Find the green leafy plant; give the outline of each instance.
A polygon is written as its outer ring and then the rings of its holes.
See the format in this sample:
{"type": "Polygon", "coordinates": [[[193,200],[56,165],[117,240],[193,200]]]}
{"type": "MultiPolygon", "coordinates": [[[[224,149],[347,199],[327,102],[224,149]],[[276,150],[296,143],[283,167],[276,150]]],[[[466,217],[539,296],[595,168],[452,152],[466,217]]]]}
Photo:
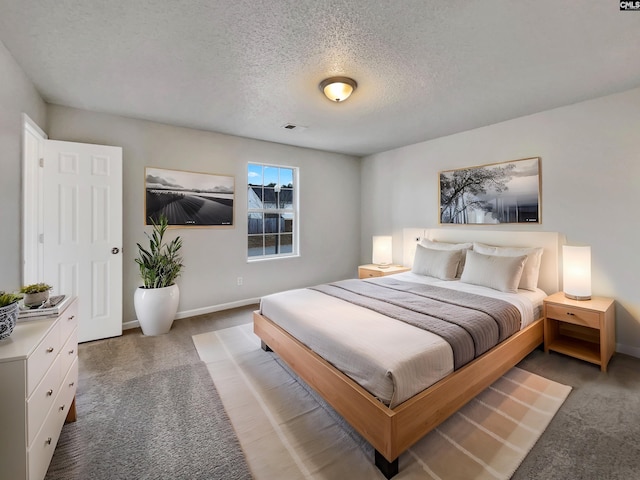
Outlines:
{"type": "Polygon", "coordinates": [[[10,305],[18,301],[23,297],[20,295],[11,293],[7,293],[0,291],[0,307],[4,307],[10,305]]]}
{"type": "Polygon", "coordinates": [[[38,284],[33,284],[21,287],[20,293],[29,294],[44,292],[51,289],[53,287],[45,283],[36,283],[38,284]]]}
{"type": "Polygon", "coordinates": [[[180,276],[183,267],[182,258],[179,254],[182,244],[182,239],[178,236],[168,244],[163,242],[164,235],[168,226],[168,220],[165,215],[161,215],[157,223],[152,218],[153,230],[151,235],[145,232],[145,234],[149,240],[149,249],[144,248],[140,243],[137,243],[138,251],[138,256],[135,260],[139,267],[141,276],[144,283],[144,288],[163,288],[174,284],[176,279],[180,276]]]}

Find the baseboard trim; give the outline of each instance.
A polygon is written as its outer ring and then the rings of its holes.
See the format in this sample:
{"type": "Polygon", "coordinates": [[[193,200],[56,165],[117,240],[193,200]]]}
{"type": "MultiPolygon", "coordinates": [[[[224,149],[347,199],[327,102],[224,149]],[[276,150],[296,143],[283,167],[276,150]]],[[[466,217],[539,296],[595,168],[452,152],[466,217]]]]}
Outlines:
{"type": "MultiPolygon", "coordinates": [[[[176,320],[186,318],[212,313],[250,305],[259,303],[260,299],[259,297],[257,298],[244,299],[238,301],[221,304],[195,309],[178,312],[175,318],[176,320]]],[[[127,322],[123,322],[123,330],[138,328],[140,325],[138,319],[127,322]]]]}
{"type": "Polygon", "coordinates": [[[616,352],[617,352],[629,355],[638,358],[640,358],[640,348],[621,344],[617,344],[616,347],[616,352]]]}

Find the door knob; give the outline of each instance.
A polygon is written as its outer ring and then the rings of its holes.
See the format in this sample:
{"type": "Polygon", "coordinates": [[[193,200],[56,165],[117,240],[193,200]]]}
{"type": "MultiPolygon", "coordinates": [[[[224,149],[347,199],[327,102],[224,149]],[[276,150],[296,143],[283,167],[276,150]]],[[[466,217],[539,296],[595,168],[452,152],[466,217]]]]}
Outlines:
{"type": "Polygon", "coordinates": [[[118,254],[120,252],[119,248],[115,247],[113,249],[112,247],[111,253],[114,254],[118,254]]]}

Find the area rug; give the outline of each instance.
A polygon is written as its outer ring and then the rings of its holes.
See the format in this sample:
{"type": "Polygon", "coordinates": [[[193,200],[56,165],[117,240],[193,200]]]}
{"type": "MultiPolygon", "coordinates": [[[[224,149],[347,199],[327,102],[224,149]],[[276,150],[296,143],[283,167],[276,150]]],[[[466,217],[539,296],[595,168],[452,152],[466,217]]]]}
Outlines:
{"type": "MultiPolygon", "coordinates": [[[[343,479],[358,480],[385,479],[373,464],[373,448],[311,389],[285,366],[274,353],[263,352],[250,324],[193,336],[193,340],[200,357],[206,364],[237,434],[254,479],[343,479]]],[[[398,479],[509,479],[548,425],[572,389],[518,368],[514,368],[459,411],[400,456],[398,479]]]]}
{"type": "MultiPolygon", "coordinates": [[[[193,363],[172,366],[156,371],[149,371],[151,349],[129,349],[129,353],[120,351],[109,342],[104,341],[80,345],[83,364],[76,400],[78,421],[64,425],[45,480],[250,480],[251,473],[231,424],[204,364],[193,354],[193,363]],[[104,367],[92,368],[101,355],[104,367]],[[146,356],[146,369],[136,360],[146,356]],[[129,365],[129,372],[123,371],[129,365]]],[[[125,349],[133,337],[145,344],[167,344],[169,337],[153,338],[130,335],[119,342],[125,349]]],[[[4,476],[0,464],[0,480],[10,480],[4,476]]],[[[165,348],[161,353],[167,356],[173,355],[165,348]]]]}

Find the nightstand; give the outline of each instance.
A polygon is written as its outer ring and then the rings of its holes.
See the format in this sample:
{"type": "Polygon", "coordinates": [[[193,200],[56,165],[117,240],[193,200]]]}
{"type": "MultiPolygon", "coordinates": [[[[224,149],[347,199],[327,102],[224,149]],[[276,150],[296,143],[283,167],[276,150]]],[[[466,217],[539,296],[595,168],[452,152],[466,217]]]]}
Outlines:
{"type": "Polygon", "coordinates": [[[390,265],[385,267],[381,267],[375,264],[370,264],[366,265],[362,265],[358,267],[358,275],[359,279],[377,277],[381,277],[404,272],[412,270],[411,268],[398,265],[390,265]]]}
{"type": "Polygon", "coordinates": [[[551,350],[568,355],[599,365],[602,371],[606,372],[608,363],[615,350],[615,308],[613,299],[602,297],[594,297],[590,300],[580,301],[567,299],[561,291],[548,297],[544,301],[544,348],[547,353],[551,350]]]}

